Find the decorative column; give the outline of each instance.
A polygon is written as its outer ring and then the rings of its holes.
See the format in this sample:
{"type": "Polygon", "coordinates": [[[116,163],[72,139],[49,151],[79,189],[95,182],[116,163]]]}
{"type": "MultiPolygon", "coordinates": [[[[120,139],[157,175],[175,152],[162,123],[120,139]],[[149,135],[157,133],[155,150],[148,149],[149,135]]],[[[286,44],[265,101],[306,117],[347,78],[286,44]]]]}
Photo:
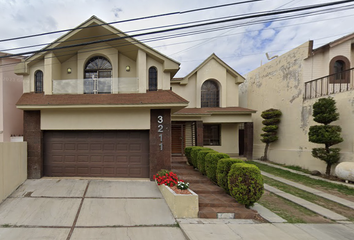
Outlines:
{"type": "Polygon", "coordinates": [[[40,128],[40,111],[24,111],[24,139],[27,143],[27,169],[28,179],[40,179],[43,175],[43,146],[42,142],[43,136],[42,132],[40,128]]]}
{"type": "Polygon", "coordinates": [[[244,153],[245,157],[249,160],[252,160],[253,158],[253,122],[246,122],[248,123],[244,123],[244,142],[245,144],[244,149],[244,153]]]}
{"type": "Polygon", "coordinates": [[[196,121],[196,145],[199,146],[203,146],[203,121],[196,121]]]}
{"type": "Polygon", "coordinates": [[[152,180],[153,175],[157,173],[159,170],[164,169],[171,170],[171,113],[170,109],[152,109],[150,113],[150,125],[151,123],[150,132],[150,179],[152,180]]]}

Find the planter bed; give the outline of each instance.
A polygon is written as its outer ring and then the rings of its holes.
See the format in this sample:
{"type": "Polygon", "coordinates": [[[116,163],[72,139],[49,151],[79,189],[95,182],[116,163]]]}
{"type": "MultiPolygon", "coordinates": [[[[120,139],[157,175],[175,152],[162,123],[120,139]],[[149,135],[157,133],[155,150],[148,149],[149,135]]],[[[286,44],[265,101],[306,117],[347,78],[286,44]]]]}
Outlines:
{"type": "Polygon", "coordinates": [[[189,188],[190,194],[177,194],[169,187],[165,185],[158,185],[158,187],[164,198],[175,218],[197,218],[198,216],[199,208],[198,195],[191,190],[189,188]]]}

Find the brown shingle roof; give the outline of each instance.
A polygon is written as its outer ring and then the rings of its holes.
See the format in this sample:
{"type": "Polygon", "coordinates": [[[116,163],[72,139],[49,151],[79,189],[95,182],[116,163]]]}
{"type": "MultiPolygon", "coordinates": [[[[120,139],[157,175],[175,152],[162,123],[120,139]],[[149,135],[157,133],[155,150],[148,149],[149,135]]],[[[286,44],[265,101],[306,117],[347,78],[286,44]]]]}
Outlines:
{"type": "Polygon", "coordinates": [[[169,90],[160,90],[156,91],[144,93],[122,94],[75,94],[53,95],[47,95],[36,93],[24,93],[18,101],[16,105],[19,106],[47,106],[70,105],[137,105],[170,104],[174,104],[187,105],[189,102],[175,93],[169,90]]]}
{"type": "Polygon", "coordinates": [[[175,113],[173,114],[178,115],[202,115],[221,114],[247,114],[254,113],[257,111],[255,110],[239,107],[226,107],[224,108],[216,107],[214,108],[186,108],[182,109],[175,113]]]}

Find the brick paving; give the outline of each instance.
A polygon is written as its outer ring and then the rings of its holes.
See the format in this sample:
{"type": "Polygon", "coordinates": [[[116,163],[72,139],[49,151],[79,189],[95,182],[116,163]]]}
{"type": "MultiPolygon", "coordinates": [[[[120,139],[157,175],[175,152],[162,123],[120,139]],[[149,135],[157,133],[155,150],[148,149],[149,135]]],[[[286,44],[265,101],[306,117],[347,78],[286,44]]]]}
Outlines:
{"type": "Polygon", "coordinates": [[[195,170],[192,166],[188,165],[185,157],[172,157],[172,171],[177,174],[179,178],[183,179],[185,181],[190,183],[190,187],[194,192],[198,194],[199,198],[199,218],[211,218],[215,219],[219,217],[220,218],[225,217],[225,216],[229,217],[233,215],[235,219],[255,219],[259,220],[259,214],[254,210],[245,208],[245,206],[238,203],[230,195],[226,194],[224,190],[211,181],[205,176],[201,174],[198,170],[195,170]]]}

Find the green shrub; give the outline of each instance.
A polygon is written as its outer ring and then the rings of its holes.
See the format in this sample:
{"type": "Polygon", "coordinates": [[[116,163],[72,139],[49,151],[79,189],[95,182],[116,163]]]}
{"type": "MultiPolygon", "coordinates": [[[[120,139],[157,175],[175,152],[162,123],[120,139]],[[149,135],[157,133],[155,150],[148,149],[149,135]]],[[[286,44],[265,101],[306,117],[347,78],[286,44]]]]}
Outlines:
{"type": "Polygon", "coordinates": [[[228,180],[228,175],[232,165],[236,163],[244,163],[244,161],[240,159],[224,158],[226,159],[221,159],[218,161],[216,174],[217,180],[217,184],[222,188],[228,193],[229,193],[228,180]]]}
{"type": "Polygon", "coordinates": [[[206,155],[205,160],[205,169],[207,177],[212,181],[216,183],[217,182],[216,175],[217,166],[219,159],[228,158],[230,158],[229,155],[223,153],[219,153],[215,152],[217,153],[210,153],[206,155]]]}
{"type": "Polygon", "coordinates": [[[197,157],[197,167],[200,172],[204,175],[206,175],[205,166],[205,158],[207,154],[212,153],[217,153],[216,151],[207,149],[202,149],[204,150],[199,151],[197,157]]]}
{"type": "Polygon", "coordinates": [[[186,147],[184,151],[185,151],[185,155],[189,164],[192,165],[191,160],[191,152],[193,147],[186,147]]]}
{"type": "Polygon", "coordinates": [[[258,167],[252,164],[242,163],[232,164],[230,171],[228,175],[228,184],[231,196],[235,198],[238,203],[243,204],[247,207],[251,206],[260,199],[264,192],[263,178],[260,171],[258,167]]]}
{"type": "Polygon", "coordinates": [[[197,160],[198,152],[202,150],[204,150],[204,148],[199,146],[194,146],[193,148],[192,146],[191,155],[191,163],[190,163],[193,167],[197,168],[197,160]]]}

